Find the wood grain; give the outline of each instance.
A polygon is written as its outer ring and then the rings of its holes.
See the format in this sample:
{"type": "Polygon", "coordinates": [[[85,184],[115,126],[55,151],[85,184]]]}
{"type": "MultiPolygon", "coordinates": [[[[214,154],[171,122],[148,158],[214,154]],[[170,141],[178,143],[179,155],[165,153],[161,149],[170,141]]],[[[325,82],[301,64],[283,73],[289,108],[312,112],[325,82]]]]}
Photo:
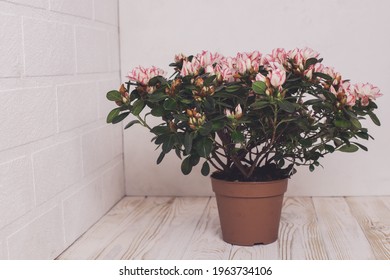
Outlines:
{"type": "Polygon", "coordinates": [[[284,200],[284,204],[282,209],[281,226],[279,238],[279,259],[326,259],[328,258],[322,237],[317,222],[317,217],[311,197],[288,197],[284,200]]]}
{"type": "Polygon", "coordinates": [[[125,197],[119,202],[102,218],[57,258],[60,259],[93,259],[108,246],[116,232],[116,229],[121,227],[121,225],[131,223],[142,208],[142,204],[146,201],[144,197],[125,197]]]}
{"type": "Polygon", "coordinates": [[[209,199],[208,204],[191,238],[189,245],[186,250],[182,258],[185,259],[228,259],[230,252],[232,246],[222,240],[222,236],[219,219],[215,196],[209,199]]]}
{"type": "Polygon", "coordinates": [[[242,259],[386,259],[390,259],[390,197],[288,197],[284,200],[278,241],[268,245],[258,245],[250,247],[233,246],[223,241],[215,197],[125,197],[117,205],[65,251],[57,259],[242,259]]]}
{"type": "Polygon", "coordinates": [[[347,203],[344,198],[340,197],[314,197],[313,200],[317,215],[318,223],[324,242],[329,259],[375,259],[375,257],[369,243],[357,221],[351,213],[347,203]]]}
{"type": "Polygon", "coordinates": [[[311,198],[307,197],[294,198],[290,197],[284,198],[279,233],[279,239],[274,243],[266,245],[258,245],[250,247],[233,246],[230,258],[233,259],[327,259],[327,256],[321,235],[320,235],[314,208],[311,198]]]}
{"type": "Polygon", "coordinates": [[[357,220],[370,244],[376,259],[389,260],[390,258],[390,208],[386,205],[385,198],[367,197],[348,197],[346,200],[351,209],[352,214],[357,220]]]}

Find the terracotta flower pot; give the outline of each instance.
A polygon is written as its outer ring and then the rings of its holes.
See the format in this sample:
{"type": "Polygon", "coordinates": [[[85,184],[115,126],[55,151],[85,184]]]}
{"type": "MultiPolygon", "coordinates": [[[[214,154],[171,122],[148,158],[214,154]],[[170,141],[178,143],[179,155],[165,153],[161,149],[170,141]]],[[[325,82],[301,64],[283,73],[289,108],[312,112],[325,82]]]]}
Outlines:
{"type": "Polygon", "coordinates": [[[277,240],[283,199],[284,194],[287,188],[288,179],[265,182],[233,182],[220,180],[211,177],[212,188],[216,195],[217,203],[223,238],[224,241],[231,244],[249,246],[257,244],[268,244],[277,240]]]}

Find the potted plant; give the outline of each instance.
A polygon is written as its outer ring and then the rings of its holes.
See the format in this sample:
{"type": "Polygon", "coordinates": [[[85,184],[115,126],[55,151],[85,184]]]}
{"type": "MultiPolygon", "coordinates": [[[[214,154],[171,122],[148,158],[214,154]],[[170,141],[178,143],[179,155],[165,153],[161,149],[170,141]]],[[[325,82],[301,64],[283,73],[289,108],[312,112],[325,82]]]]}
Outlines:
{"type": "Polygon", "coordinates": [[[150,130],[154,136],[153,141],[161,150],[156,163],[161,162],[166,154],[174,151],[181,162],[181,172],[188,175],[194,166],[202,164],[201,173],[206,176],[213,170],[211,177],[213,189],[216,195],[224,241],[240,245],[267,244],[277,239],[282,202],[288,178],[296,172],[295,166],[306,165],[312,171],[320,165],[320,160],[326,155],[336,151],[354,152],[359,149],[368,150],[358,141],[372,138],[360,121],[367,116],[377,125],[381,125],[374,111],[377,107],[374,100],[381,95],[378,88],[370,84],[352,84],[332,68],[324,65],[318,53],[310,48],[287,50],[279,48],[264,56],[258,51],[247,53],[238,53],[236,57],[225,57],[217,53],[204,51],[194,56],[176,55],[172,65],[174,72],[170,78],[166,78],[165,71],[155,67],[148,68],[136,67],[128,75],[129,81],[119,89],[107,92],[107,98],[118,105],[108,115],[106,122],[116,124],[132,114],[134,118],[124,128],[139,124],[150,130]],[[161,123],[152,127],[148,121],[149,117],[161,118],[161,123]]]}

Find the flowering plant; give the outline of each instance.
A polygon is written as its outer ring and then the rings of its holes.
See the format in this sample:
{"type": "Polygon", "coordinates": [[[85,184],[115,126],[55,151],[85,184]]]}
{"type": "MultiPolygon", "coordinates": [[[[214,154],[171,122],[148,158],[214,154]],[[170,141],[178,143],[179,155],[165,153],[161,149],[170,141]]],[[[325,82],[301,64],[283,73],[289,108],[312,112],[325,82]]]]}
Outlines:
{"type": "Polygon", "coordinates": [[[368,115],[377,126],[381,124],[374,111],[377,107],[374,100],[381,95],[378,88],[368,83],[362,84],[352,84],[332,68],[324,65],[318,53],[310,48],[287,50],[278,48],[273,50],[271,54],[263,55],[258,51],[247,53],[238,53],[236,57],[225,57],[217,53],[204,51],[194,56],[176,55],[174,62],[170,64],[175,71],[171,78],[166,78],[163,70],[155,67],[149,68],[137,67],[130,72],[126,86],[122,85],[119,91],[114,90],[107,93],[107,98],[119,106],[108,113],[107,123],[118,123],[131,114],[136,118],[128,123],[124,129],[139,124],[149,129],[154,135],[153,142],[162,149],[156,164],[163,160],[164,156],[173,150],[182,161],[181,169],[184,174],[189,174],[196,165],[203,161],[201,171],[202,175],[209,175],[211,165],[217,171],[214,176],[228,180],[251,181],[264,181],[285,178],[295,173],[295,166],[307,165],[312,172],[319,164],[319,160],[325,155],[335,151],[354,152],[360,149],[367,150],[358,140],[372,138],[360,121],[368,115]],[[149,126],[147,119],[150,115],[161,118],[162,123],[153,127],[149,126]],[[151,109],[141,116],[145,108],[151,109]],[[130,92],[130,86],[136,87],[130,92]]]}

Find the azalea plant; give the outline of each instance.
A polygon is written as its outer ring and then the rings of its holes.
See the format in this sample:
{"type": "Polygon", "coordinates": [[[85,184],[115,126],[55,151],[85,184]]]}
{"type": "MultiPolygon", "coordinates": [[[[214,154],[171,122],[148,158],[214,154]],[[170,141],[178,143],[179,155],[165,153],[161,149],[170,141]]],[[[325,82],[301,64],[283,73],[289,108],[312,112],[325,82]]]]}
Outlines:
{"type": "Polygon", "coordinates": [[[214,177],[234,181],[265,181],[286,178],[295,173],[295,166],[306,165],[312,172],[320,163],[320,159],[327,154],[337,151],[354,152],[359,149],[368,150],[358,141],[372,138],[362,124],[361,120],[369,117],[377,126],[381,123],[373,111],[378,108],[374,101],[381,93],[377,87],[369,83],[352,83],[332,68],[324,65],[318,53],[310,48],[287,50],[279,48],[273,50],[271,54],[264,55],[257,51],[246,53],[239,53],[234,57],[227,57],[207,51],[188,56],[181,54],[175,56],[174,62],[169,65],[173,67],[174,73],[170,78],[166,78],[166,72],[156,67],[147,68],[137,67],[128,73],[129,81],[118,90],[107,92],[107,98],[118,105],[109,113],[107,119],[107,123],[118,123],[130,115],[135,117],[125,126],[125,130],[134,125],[142,125],[155,135],[152,140],[161,150],[157,163],[161,162],[165,155],[173,151],[182,162],[181,169],[184,174],[189,174],[195,165],[202,164],[201,172],[204,176],[209,174],[211,165],[216,171],[214,177]],[[161,123],[156,126],[150,126],[149,117],[161,118],[161,123]]]}

